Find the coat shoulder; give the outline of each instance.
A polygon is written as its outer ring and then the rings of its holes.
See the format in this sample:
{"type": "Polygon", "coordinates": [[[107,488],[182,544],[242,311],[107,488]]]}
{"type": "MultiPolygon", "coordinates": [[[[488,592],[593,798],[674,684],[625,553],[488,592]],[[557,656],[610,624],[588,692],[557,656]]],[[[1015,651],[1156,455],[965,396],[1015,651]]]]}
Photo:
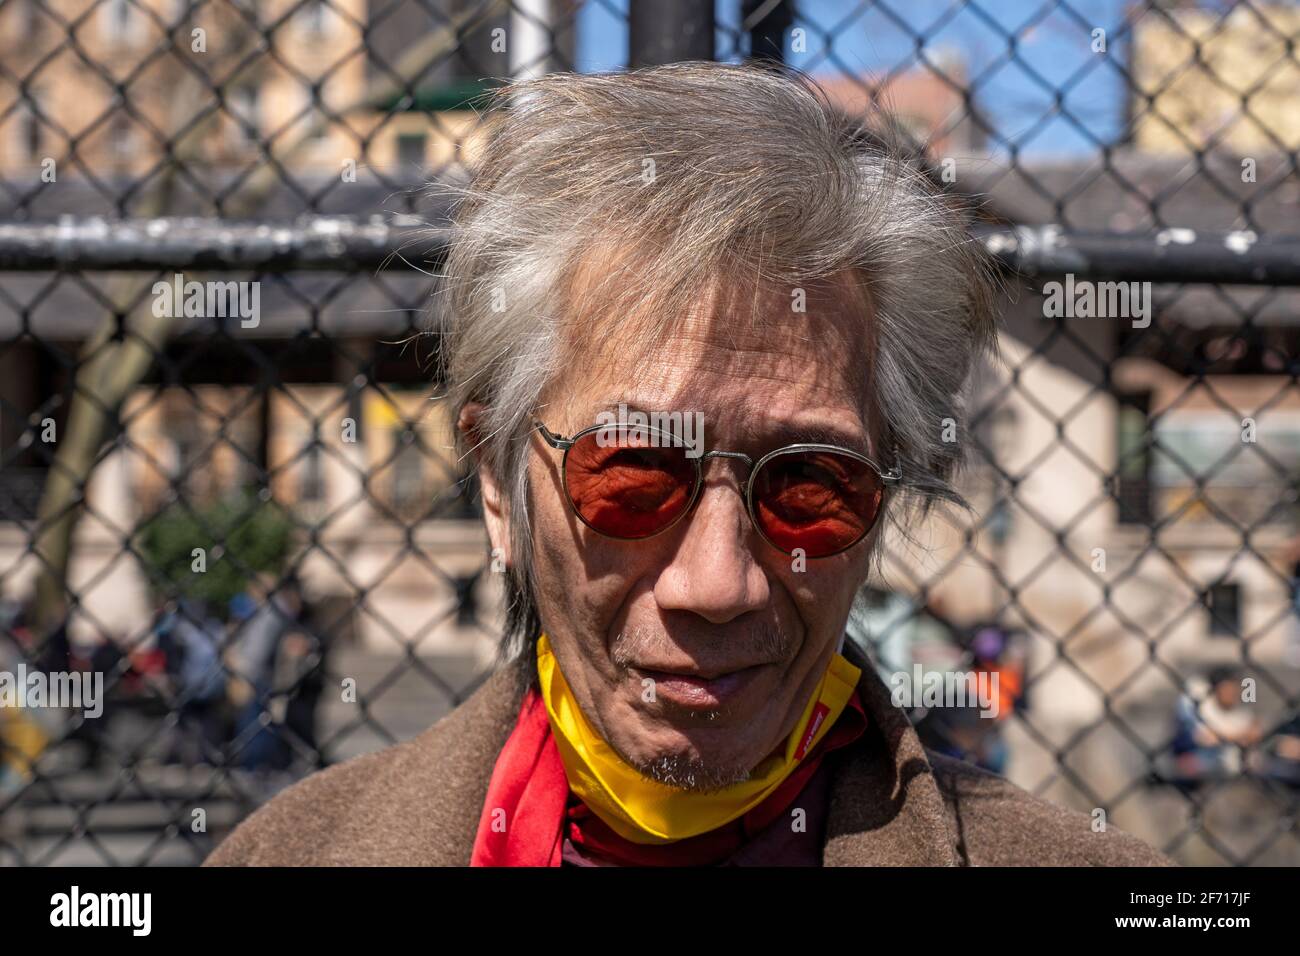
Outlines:
{"type": "Polygon", "coordinates": [[[1104,832],[1095,832],[1091,815],[1056,806],[1019,788],[1003,778],[954,758],[927,752],[935,779],[948,805],[950,819],[963,855],[970,865],[985,866],[1171,866],[1175,863],[1146,843],[1109,825],[1104,832]]]}
{"type": "MultiPolygon", "coordinates": [[[[371,782],[391,774],[391,766],[403,762],[403,749],[410,749],[413,742],[408,741],[316,772],[275,795],[236,827],[205,861],[204,866],[261,866],[328,865],[337,835],[355,806],[368,799],[371,782]]],[[[440,725],[435,724],[425,734],[436,734],[440,725]]]]}
{"type": "Polygon", "coordinates": [[[281,792],[244,820],[208,857],[204,866],[467,865],[492,769],[513,723],[516,705],[512,675],[498,671],[461,704],[415,738],[316,772],[281,792]]]}

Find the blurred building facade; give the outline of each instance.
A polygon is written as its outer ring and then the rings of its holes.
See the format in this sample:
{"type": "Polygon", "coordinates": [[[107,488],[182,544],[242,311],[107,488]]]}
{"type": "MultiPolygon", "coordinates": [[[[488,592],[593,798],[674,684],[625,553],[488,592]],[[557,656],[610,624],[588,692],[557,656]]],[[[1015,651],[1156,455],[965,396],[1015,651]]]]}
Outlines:
{"type": "Polygon", "coordinates": [[[1218,10],[1172,5],[1159,15],[1140,18],[1133,35],[1133,140],[1138,149],[1149,152],[1185,154],[1193,150],[1226,149],[1245,156],[1300,148],[1300,65],[1294,57],[1295,38],[1300,31],[1300,9],[1289,3],[1236,4],[1225,16],[1218,10]]]}

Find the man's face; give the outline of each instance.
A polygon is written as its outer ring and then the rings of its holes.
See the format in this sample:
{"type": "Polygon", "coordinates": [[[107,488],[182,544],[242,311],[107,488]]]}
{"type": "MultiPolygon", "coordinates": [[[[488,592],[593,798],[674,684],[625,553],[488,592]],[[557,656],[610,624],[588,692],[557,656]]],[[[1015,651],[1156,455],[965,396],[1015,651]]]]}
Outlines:
{"type": "Polygon", "coordinates": [[[1214,693],[1220,706],[1226,710],[1231,710],[1241,702],[1241,685],[1234,679],[1222,680],[1215,685],[1214,693]]]}
{"type": "MultiPolygon", "coordinates": [[[[540,615],[563,673],[587,719],[626,761],[654,778],[685,788],[708,789],[738,782],[787,739],[837,648],[855,593],[867,575],[871,539],[831,558],[798,561],[763,541],[751,524],[742,495],[748,467],[740,460],[717,458],[704,461],[704,483],[693,511],[666,532],[647,539],[626,542],[597,535],[578,520],[563,495],[560,454],[534,433],[530,475],[534,549],[540,615]]],[[[861,413],[870,351],[860,307],[841,289],[808,290],[807,313],[792,312],[790,290],[715,292],[660,347],[618,356],[597,375],[585,373],[596,363],[574,362],[569,375],[546,395],[539,415],[549,429],[570,437],[621,401],[646,411],[703,413],[703,450],[739,450],[754,459],[795,439],[796,429],[818,428],[843,433],[841,444],[877,456],[861,413]],[[750,304],[756,303],[763,321],[749,322],[750,304]]]]}

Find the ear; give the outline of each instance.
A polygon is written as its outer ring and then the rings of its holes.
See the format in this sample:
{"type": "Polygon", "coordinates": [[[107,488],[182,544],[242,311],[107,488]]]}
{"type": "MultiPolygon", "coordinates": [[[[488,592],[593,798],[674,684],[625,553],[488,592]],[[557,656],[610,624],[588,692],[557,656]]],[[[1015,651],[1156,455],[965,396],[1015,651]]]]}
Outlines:
{"type": "Polygon", "coordinates": [[[480,485],[486,526],[493,555],[501,557],[508,568],[511,563],[510,540],[508,518],[503,507],[501,489],[497,477],[485,463],[479,446],[480,437],[479,425],[483,411],[482,405],[476,402],[470,402],[463,407],[458,417],[457,426],[471,450],[480,485]]]}

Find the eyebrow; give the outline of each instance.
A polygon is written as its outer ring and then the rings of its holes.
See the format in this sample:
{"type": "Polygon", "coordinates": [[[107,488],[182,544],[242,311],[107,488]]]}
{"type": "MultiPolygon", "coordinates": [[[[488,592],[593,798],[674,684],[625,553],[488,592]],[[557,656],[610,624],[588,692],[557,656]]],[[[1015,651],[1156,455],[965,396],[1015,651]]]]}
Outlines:
{"type": "MultiPolygon", "coordinates": [[[[773,422],[770,427],[751,426],[741,423],[740,427],[745,439],[757,445],[765,445],[772,449],[792,444],[825,444],[839,446],[865,453],[869,447],[866,429],[859,426],[826,422],[797,423],[789,422],[773,422]]],[[[588,406],[592,423],[595,424],[596,415],[604,411],[616,411],[620,403],[625,405],[628,412],[638,412],[648,415],[667,413],[664,409],[652,410],[642,403],[624,398],[615,397],[606,401],[598,401],[588,406]]],[[[671,411],[687,414],[698,410],[675,409],[671,411]]],[[[706,416],[705,425],[707,435],[708,421],[706,416]]]]}
{"type": "Polygon", "coordinates": [[[767,427],[757,427],[746,429],[747,438],[758,443],[776,447],[792,444],[821,444],[837,446],[867,454],[869,443],[865,429],[846,422],[842,423],[833,421],[784,422],[778,421],[767,427]]]}
{"type": "Polygon", "coordinates": [[[780,426],[774,432],[784,444],[824,444],[835,445],[865,452],[867,445],[865,433],[854,429],[822,424],[780,426]]]}

